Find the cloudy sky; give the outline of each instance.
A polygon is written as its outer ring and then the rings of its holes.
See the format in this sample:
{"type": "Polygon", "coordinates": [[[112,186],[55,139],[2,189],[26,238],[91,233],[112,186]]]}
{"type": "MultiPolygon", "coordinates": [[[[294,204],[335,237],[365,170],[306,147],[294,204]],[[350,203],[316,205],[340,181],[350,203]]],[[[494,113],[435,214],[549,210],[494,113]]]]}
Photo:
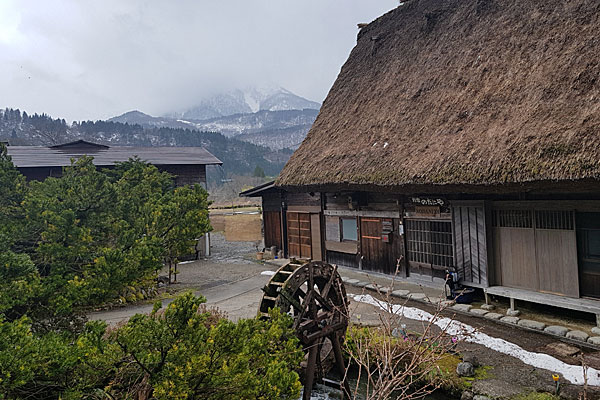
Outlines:
{"type": "Polygon", "coordinates": [[[68,120],[103,119],[134,109],[157,115],[193,106],[200,98],[219,91],[250,86],[279,85],[311,100],[322,101],[356,41],[357,23],[370,21],[395,7],[398,0],[101,0],[0,0],[0,107],[11,107],[33,112],[45,112],[68,120]]]}

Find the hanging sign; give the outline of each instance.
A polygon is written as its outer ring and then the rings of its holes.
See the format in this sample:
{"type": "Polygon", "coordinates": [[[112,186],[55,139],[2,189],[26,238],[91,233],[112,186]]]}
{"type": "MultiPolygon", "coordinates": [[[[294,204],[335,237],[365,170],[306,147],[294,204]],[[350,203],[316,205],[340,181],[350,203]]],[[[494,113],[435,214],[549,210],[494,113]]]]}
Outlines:
{"type": "Polygon", "coordinates": [[[445,200],[441,198],[419,197],[411,197],[411,202],[416,205],[427,206],[438,206],[440,207],[445,205],[446,204],[445,200]]]}

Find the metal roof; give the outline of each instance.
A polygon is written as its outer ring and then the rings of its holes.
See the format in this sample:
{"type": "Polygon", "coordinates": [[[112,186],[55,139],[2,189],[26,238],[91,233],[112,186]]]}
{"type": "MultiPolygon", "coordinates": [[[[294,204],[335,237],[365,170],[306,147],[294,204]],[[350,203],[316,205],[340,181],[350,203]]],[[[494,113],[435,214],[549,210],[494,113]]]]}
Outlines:
{"type": "Polygon", "coordinates": [[[149,163],[156,165],[222,165],[222,161],[203,148],[199,147],[127,147],[121,146],[93,148],[89,146],[83,148],[71,147],[56,147],[52,148],[41,146],[8,146],[7,150],[15,166],[19,168],[38,167],[59,167],[71,165],[71,158],[77,159],[85,155],[94,157],[93,164],[100,166],[106,166],[125,161],[136,156],[149,163]]]}

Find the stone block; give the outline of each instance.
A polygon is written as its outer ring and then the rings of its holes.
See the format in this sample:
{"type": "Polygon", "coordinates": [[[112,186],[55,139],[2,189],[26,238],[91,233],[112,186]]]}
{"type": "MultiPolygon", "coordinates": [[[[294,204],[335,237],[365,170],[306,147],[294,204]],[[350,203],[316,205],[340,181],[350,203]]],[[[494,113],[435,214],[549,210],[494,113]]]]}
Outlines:
{"type": "Polygon", "coordinates": [[[500,318],[500,321],[511,324],[518,324],[518,323],[520,319],[519,317],[508,316],[500,318]]]}
{"type": "Polygon", "coordinates": [[[495,306],[490,304],[485,304],[480,307],[483,309],[489,311],[495,310],[495,306]]]}
{"type": "Polygon", "coordinates": [[[472,308],[472,306],[467,304],[456,304],[451,307],[451,308],[457,311],[465,312],[469,312],[472,308]]]}
{"type": "Polygon", "coordinates": [[[394,290],[391,295],[395,297],[407,297],[410,293],[410,291],[408,290],[394,290]]]}
{"type": "Polygon", "coordinates": [[[349,285],[355,285],[360,282],[358,279],[351,278],[349,279],[345,282],[345,283],[349,285]]]}
{"type": "Polygon", "coordinates": [[[414,300],[422,300],[427,296],[423,293],[410,293],[408,296],[409,299],[414,300]]]}
{"type": "Polygon", "coordinates": [[[497,313],[490,312],[486,314],[485,313],[484,318],[485,318],[493,320],[499,320],[504,317],[502,316],[504,315],[497,313]]]}
{"type": "Polygon", "coordinates": [[[377,291],[377,286],[374,284],[367,284],[365,287],[365,288],[370,290],[377,291]]]}
{"type": "Polygon", "coordinates": [[[516,317],[517,317],[521,314],[519,310],[516,310],[508,309],[506,313],[507,316],[516,317]]]}
{"type": "Polygon", "coordinates": [[[363,281],[359,281],[359,282],[354,285],[358,287],[360,288],[363,288],[370,284],[369,282],[363,281]]]}
{"type": "Polygon", "coordinates": [[[473,400],[474,396],[474,395],[471,391],[467,390],[462,393],[460,400],[473,400]]]}
{"type": "Polygon", "coordinates": [[[569,329],[565,327],[561,326],[547,326],[544,330],[545,332],[556,335],[561,336],[565,336],[569,329]]]}
{"type": "Polygon", "coordinates": [[[593,336],[588,338],[587,342],[596,345],[600,345],[600,336],[593,336]]]}
{"type": "Polygon", "coordinates": [[[544,323],[536,321],[524,319],[522,319],[518,321],[518,325],[531,329],[540,330],[540,331],[544,329],[546,325],[544,323]]]}
{"type": "Polygon", "coordinates": [[[466,352],[462,354],[462,361],[465,362],[472,364],[474,367],[478,367],[479,366],[479,362],[475,353],[471,352],[466,352]]]}
{"type": "Polygon", "coordinates": [[[456,304],[457,303],[453,300],[444,300],[440,302],[440,305],[443,307],[450,307],[456,304]]]}
{"type": "Polygon", "coordinates": [[[391,289],[388,287],[380,287],[379,289],[382,294],[387,294],[389,293],[391,289]]]}
{"type": "Polygon", "coordinates": [[[600,327],[593,327],[591,330],[593,334],[598,335],[600,335],[600,327]]]}
{"type": "Polygon", "coordinates": [[[487,314],[488,312],[488,311],[483,309],[471,308],[469,312],[478,316],[483,316],[487,314]]]}
{"type": "Polygon", "coordinates": [[[474,376],[474,367],[471,363],[467,362],[462,362],[457,365],[456,373],[457,371],[458,376],[463,377],[470,377],[474,376]]]}
{"type": "Polygon", "coordinates": [[[588,334],[582,331],[577,330],[573,330],[566,333],[566,337],[570,339],[578,340],[584,342],[588,340],[589,336],[588,334]]]}
{"type": "Polygon", "coordinates": [[[350,278],[346,276],[342,276],[342,278],[341,276],[342,282],[347,283],[347,282],[350,278]]]}

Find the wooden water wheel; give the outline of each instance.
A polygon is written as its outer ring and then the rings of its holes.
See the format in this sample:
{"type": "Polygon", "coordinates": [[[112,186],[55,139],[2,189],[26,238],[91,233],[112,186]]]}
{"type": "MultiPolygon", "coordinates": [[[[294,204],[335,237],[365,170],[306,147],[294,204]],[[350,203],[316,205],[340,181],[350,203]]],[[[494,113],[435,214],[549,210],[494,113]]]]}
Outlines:
{"type": "MultiPolygon", "coordinates": [[[[341,377],[345,376],[345,367],[341,349],[345,336],[348,323],[347,300],[345,288],[336,267],[322,262],[312,262],[305,264],[288,264],[277,270],[263,290],[264,294],[259,309],[259,315],[265,318],[269,317],[268,310],[275,307],[295,318],[293,326],[306,354],[302,367],[304,386],[303,400],[309,400],[314,382],[323,380],[332,367],[336,364],[341,377]]],[[[344,381],[340,388],[348,397],[350,393],[348,384],[344,381]]]]}

